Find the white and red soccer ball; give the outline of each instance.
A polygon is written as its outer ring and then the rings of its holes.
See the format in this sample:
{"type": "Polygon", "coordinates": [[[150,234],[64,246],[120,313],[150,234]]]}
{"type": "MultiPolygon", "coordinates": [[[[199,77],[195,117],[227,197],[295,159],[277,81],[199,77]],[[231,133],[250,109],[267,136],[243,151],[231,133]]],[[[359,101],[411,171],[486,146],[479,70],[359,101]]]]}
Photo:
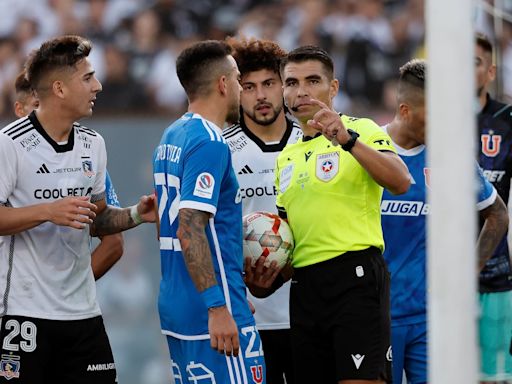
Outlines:
{"type": "Polygon", "coordinates": [[[293,236],[289,225],[277,215],[269,212],[254,212],[243,216],[243,255],[252,259],[253,266],[260,256],[266,256],[265,265],[268,267],[273,260],[276,260],[279,267],[282,268],[288,261],[292,254],[294,246],[293,236]]]}

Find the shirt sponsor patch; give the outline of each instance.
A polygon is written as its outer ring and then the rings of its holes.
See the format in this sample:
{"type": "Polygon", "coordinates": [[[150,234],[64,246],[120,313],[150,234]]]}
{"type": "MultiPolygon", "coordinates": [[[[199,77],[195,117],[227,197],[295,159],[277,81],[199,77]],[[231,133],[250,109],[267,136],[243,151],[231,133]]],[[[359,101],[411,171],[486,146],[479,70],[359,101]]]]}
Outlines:
{"type": "Polygon", "coordinates": [[[322,154],[317,155],[316,162],[316,177],[322,181],[327,182],[331,180],[338,174],[339,168],[339,152],[331,152],[330,153],[322,154]]]}
{"type": "Polygon", "coordinates": [[[204,172],[199,174],[196,180],[195,188],[193,194],[194,195],[202,198],[211,199],[213,195],[215,180],[213,176],[210,173],[204,172]]]}
{"type": "Polygon", "coordinates": [[[281,193],[284,193],[290,184],[293,173],[294,164],[290,164],[281,170],[280,176],[279,179],[279,188],[281,193]]]}

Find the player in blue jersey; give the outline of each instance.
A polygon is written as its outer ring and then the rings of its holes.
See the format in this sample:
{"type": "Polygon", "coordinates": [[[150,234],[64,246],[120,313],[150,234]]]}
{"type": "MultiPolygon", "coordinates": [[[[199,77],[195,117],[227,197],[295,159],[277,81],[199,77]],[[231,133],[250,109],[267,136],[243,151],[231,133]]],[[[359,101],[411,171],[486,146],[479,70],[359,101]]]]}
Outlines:
{"type": "Polygon", "coordinates": [[[243,277],[241,193],[232,167],[229,147],[221,135],[224,124],[239,121],[240,74],[230,48],[224,41],[202,41],[184,50],[177,59],[177,75],[189,98],[188,112],[166,129],[154,155],[154,181],[158,199],[159,229],[162,270],[159,299],[159,309],[162,331],[167,336],[174,377],[182,382],[195,382],[201,378],[220,383],[264,383],[265,368],[260,339],[247,300],[243,277]]]}
{"type": "MultiPolygon", "coordinates": [[[[496,251],[486,264],[480,275],[479,283],[481,312],[479,325],[480,333],[481,361],[481,383],[494,383],[506,380],[512,381],[512,356],[509,352],[509,339],[512,335],[512,269],[507,239],[506,235],[497,247],[496,251]]],[[[511,177],[512,179],[512,106],[501,103],[491,98],[488,92],[491,82],[495,79],[496,67],[493,63],[493,47],[489,40],[483,35],[476,35],[476,42],[475,53],[477,95],[480,109],[478,116],[477,156],[485,176],[494,185],[504,202],[508,205],[511,177]]]]}
{"type": "MultiPolygon", "coordinates": [[[[381,209],[383,230],[386,247],[384,255],[391,274],[391,302],[393,365],[393,383],[401,384],[404,370],[409,383],[427,383],[427,354],[426,249],[426,216],[429,212],[426,196],[429,183],[429,170],[426,165],[425,132],[425,99],[424,95],[425,61],[413,60],[401,67],[397,98],[398,105],[394,120],[385,128],[392,139],[399,154],[408,167],[411,177],[411,187],[407,193],[397,197],[385,189],[382,200],[381,209]]],[[[477,207],[485,223],[478,240],[478,252],[480,269],[490,256],[502,237],[508,222],[506,207],[493,188],[485,179],[479,169],[478,178],[480,187],[477,207]]]]}
{"type": "MultiPolygon", "coordinates": [[[[123,253],[123,237],[122,233],[116,233],[110,235],[100,236],[100,242],[91,254],[91,266],[96,280],[102,277],[121,257],[123,253]]],[[[26,76],[26,72],[22,71],[17,77],[15,81],[15,92],[14,113],[19,118],[29,115],[35,109],[39,106],[39,102],[32,89],[26,76]]],[[[105,199],[107,204],[119,208],[120,204],[109,174],[107,169],[106,173],[105,190],[105,199]]]]}

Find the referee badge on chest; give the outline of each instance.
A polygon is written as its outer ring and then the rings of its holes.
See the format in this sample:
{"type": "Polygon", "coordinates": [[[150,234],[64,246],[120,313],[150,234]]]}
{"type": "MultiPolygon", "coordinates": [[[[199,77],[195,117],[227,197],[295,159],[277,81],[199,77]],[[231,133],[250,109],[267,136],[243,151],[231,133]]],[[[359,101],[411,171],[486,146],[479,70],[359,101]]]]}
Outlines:
{"type": "Polygon", "coordinates": [[[317,155],[316,160],[316,177],[322,181],[327,182],[331,180],[338,174],[339,168],[339,152],[331,152],[329,153],[321,154],[317,155]]]}

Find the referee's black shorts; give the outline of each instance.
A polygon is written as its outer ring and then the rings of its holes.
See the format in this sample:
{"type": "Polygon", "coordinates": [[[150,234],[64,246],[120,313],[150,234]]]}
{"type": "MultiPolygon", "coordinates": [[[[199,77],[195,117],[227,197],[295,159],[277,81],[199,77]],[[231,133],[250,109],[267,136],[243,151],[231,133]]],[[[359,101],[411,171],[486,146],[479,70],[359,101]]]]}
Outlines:
{"type": "Polygon", "coordinates": [[[384,260],[379,249],[372,247],[362,251],[349,252],[330,260],[305,267],[295,269],[295,273],[291,286],[290,309],[291,337],[296,383],[336,383],[341,380],[381,380],[391,383],[391,357],[389,295],[389,274],[384,260]]]}

